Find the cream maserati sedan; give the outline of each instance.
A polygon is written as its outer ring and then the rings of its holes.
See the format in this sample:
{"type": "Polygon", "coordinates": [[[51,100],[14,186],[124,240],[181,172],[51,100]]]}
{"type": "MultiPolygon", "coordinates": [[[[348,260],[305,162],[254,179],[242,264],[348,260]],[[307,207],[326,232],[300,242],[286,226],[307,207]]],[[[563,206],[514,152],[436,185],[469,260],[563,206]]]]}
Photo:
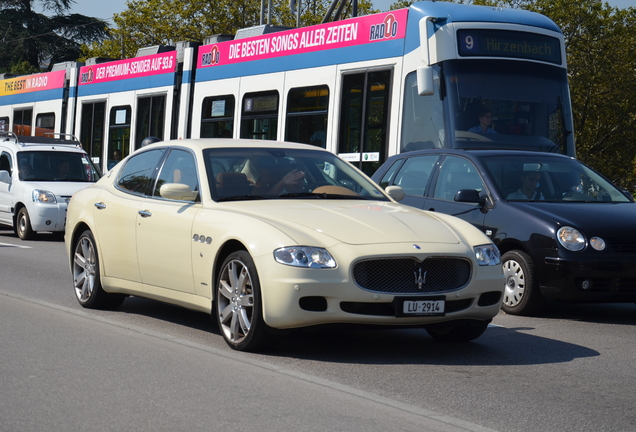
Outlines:
{"type": "Polygon", "coordinates": [[[213,315],[227,344],[235,350],[254,351],[269,345],[287,329],[330,323],[413,326],[423,328],[435,339],[443,341],[470,341],[480,336],[500,309],[504,282],[498,250],[482,232],[458,218],[442,214],[429,213],[394,202],[403,191],[395,186],[386,193],[356,168],[326,150],[307,145],[278,142],[222,139],[160,141],[132,153],[93,185],[76,193],[69,203],[65,239],[77,300],[85,308],[118,308],[128,295],[155,299],[213,315]]]}

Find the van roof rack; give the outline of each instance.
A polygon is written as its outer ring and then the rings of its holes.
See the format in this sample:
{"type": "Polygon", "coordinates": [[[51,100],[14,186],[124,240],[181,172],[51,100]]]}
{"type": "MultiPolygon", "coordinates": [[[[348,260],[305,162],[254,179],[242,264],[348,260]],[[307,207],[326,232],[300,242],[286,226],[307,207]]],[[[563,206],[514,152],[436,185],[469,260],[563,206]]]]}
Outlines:
{"type": "Polygon", "coordinates": [[[75,135],[67,133],[49,132],[45,133],[44,136],[25,136],[17,135],[13,132],[9,131],[0,131],[0,139],[4,141],[14,140],[16,144],[24,146],[29,144],[44,145],[50,144],[59,145],[68,145],[82,148],[81,142],[77,138],[75,135]]]}

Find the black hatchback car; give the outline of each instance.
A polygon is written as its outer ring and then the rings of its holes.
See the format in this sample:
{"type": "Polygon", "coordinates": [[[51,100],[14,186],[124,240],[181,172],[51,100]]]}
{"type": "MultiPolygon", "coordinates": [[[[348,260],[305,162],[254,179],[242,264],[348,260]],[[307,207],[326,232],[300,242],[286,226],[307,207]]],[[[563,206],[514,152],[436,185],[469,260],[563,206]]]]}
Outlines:
{"type": "MultiPolygon", "coordinates": [[[[502,309],[511,314],[530,315],[539,314],[547,299],[583,302],[636,302],[636,206],[631,196],[620,190],[600,174],[573,158],[553,153],[500,150],[452,150],[436,149],[404,153],[389,158],[372,177],[384,188],[399,186],[404,192],[402,203],[423,209],[454,215],[480,228],[500,249],[506,285],[502,309]]],[[[402,191],[392,187],[391,196],[400,197],[402,191]]]]}

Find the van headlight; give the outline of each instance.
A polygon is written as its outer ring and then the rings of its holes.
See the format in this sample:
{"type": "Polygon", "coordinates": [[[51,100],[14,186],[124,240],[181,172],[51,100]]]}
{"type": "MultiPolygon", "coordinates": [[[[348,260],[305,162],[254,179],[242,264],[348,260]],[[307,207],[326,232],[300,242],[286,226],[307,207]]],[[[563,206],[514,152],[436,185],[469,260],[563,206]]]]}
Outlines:
{"type": "Polygon", "coordinates": [[[51,191],[36,189],[32,191],[32,198],[33,202],[36,202],[48,204],[56,204],[57,202],[55,195],[51,191]]]}
{"type": "Polygon", "coordinates": [[[477,261],[480,266],[484,266],[497,265],[501,263],[501,259],[499,250],[496,246],[492,244],[486,245],[474,246],[475,256],[477,261]]]}
{"type": "Polygon", "coordinates": [[[313,247],[301,246],[297,246],[293,247],[285,247],[274,250],[274,258],[279,263],[298,267],[315,268],[336,268],[336,262],[326,249],[313,247]]]}
{"type": "Polygon", "coordinates": [[[581,232],[574,228],[569,226],[564,226],[557,231],[557,238],[559,243],[565,248],[571,251],[579,251],[583,250],[586,246],[586,238],[581,232]]]}

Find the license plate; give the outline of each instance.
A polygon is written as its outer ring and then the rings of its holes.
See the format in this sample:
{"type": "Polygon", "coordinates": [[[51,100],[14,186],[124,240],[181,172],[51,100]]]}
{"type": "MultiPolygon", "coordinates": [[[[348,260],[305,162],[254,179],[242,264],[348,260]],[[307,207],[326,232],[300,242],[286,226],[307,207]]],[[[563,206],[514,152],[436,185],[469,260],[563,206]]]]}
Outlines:
{"type": "Polygon", "coordinates": [[[400,306],[398,303],[397,311],[399,316],[441,316],[445,315],[445,299],[436,298],[438,299],[403,299],[400,306]]]}

